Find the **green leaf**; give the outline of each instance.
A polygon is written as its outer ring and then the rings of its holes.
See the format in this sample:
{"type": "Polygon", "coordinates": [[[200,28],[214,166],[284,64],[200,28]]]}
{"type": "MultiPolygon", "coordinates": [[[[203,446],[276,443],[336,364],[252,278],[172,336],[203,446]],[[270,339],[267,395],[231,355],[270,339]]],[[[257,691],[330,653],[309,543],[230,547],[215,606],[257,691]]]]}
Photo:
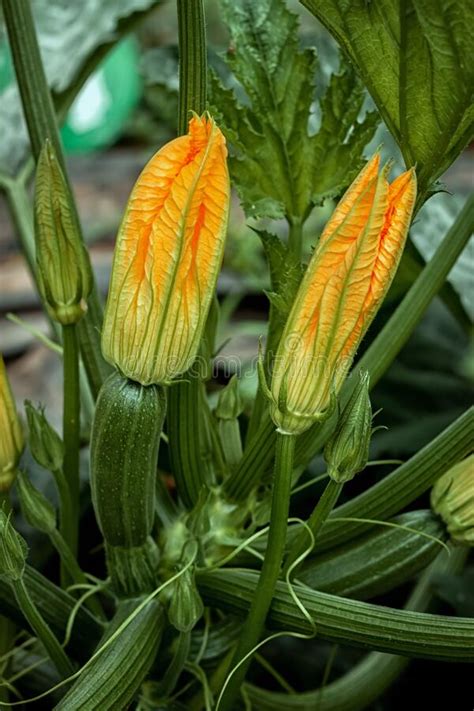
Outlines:
{"type": "Polygon", "coordinates": [[[268,298],[275,313],[271,316],[274,327],[277,341],[288,316],[301,281],[304,270],[300,262],[281,241],[277,236],[264,230],[255,230],[261,240],[268,263],[270,272],[271,290],[266,292],[268,298]]]}
{"type": "Polygon", "coordinates": [[[417,164],[421,198],[429,192],[431,183],[443,173],[467,144],[473,132],[474,108],[472,101],[474,84],[473,42],[474,7],[472,3],[447,0],[436,2],[428,0],[300,0],[326,26],[355,65],[393,136],[397,140],[408,166],[417,164]]]}
{"type": "Polygon", "coordinates": [[[363,165],[362,150],[372,137],[378,121],[377,113],[367,114],[362,122],[357,122],[364,100],[364,91],[353,70],[348,68],[339,75],[334,75],[320,106],[322,117],[319,133],[310,136],[308,125],[314,113],[316,56],[313,49],[300,49],[297,35],[298,25],[297,16],[288,11],[283,0],[261,0],[257,3],[247,0],[222,0],[221,11],[231,36],[231,47],[227,55],[227,63],[241,86],[234,82],[232,89],[224,88],[216,76],[211,74],[210,85],[211,103],[219,114],[232,148],[230,168],[247,215],[255,217],[288,218],[290,222],[305,219],[313,206],[329,195],[338,194],[352,179],[363,165]]]}

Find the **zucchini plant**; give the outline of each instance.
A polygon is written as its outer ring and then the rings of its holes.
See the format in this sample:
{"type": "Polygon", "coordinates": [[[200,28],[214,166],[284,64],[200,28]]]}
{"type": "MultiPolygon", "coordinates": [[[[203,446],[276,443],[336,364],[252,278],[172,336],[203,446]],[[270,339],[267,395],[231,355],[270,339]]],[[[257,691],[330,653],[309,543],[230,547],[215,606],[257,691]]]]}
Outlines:
{"type": "MultiPolygon", "coordinates": [[[[460,663],[474,661],[474,619],[434,608],[437,581],[461,576],[474,540],[473,408],[459,409],[430,438],[414,444],[405,461],[377,459],[374,452],[401,451],[384,443],[385,423],[395,424],[400,393],[391,394],[381,414],[375,406],[399,356],[437,296],[462,335],[468,319],[460,294],[447,279],[465,248],[474,227],[474,199],[470,196],[427,263],[409,230],[443,186],[438,181],[473,137],[472,5],[466,0],[448,6],[427,1],[302,0],[301,17],[315,16],[340,48],[339,69],[321,86],[318,49],[301,43],[297,14],[282,0],[221,0],[218,19],[230,39],[226,56],[209,64],[204,0],[176,0],[179,62],[177,137],[156,149],[134,185],[118,231],[105,310],[85,244],[58,128],[76,92],[114,41],[108,39],[85,55],[69,88],[52,96],[47,82],[30,0],[2,0],[3,16],[35,167],[33,201],[29,195],[30,163],[0,177],[51,332],[49,342],[63,361],[63,432],[54,431],[43,408],[26,401],[27,429],[0,358],[0,706],[7,708],[35,703],[69,711],[179,709],[229,711],[240,708],[353,711],[368,708],[394,684],[413,658],[460,663]],[[268,265],[268,316],[254,361],[254,389],[244,382],[250,372],[235,373],[222,385],[214,368],[221,332],[216,288],[238,200],[268,265]],[[278,657],[288,640],[308,658],[305,688],[296,688],[278,657]],[[32,566],[22,519],[53,543],[44,566],[32,566]],[[31,481],[32,460],[52,473],[58,492],[57,507],[31,481]],[[101,570],[92,574],[85,560],[84,536],[94,515],[101,570]],[[383,120],[398,154],[396,167],[374,138],[383,120]],[[355,648],[340,675],[331,673],[339,652],[355,648]]],[[[116,20],[117,40],[159,2],[130,3],[128,21],[116,20]]]]}

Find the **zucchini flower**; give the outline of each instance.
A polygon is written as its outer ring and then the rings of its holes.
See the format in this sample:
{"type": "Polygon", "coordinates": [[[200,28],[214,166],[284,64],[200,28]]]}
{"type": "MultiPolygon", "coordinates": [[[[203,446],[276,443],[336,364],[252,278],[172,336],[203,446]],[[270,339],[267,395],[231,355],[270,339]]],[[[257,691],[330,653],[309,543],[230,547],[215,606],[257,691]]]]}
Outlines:
{"type": "Polygon", "coordinates": [[[22,429],[17,412],[2,356],[0,354],[0,492],[5,492],[9,490],[15,478],[17,470],[17,466],[24,447],[24,439],[22,429]]]}
{"type": "Polygon", "coordinates": [[[71,205],[66,181],[51,143],[47,139],[40,155],[36,174],[35,195],[35,236],[37,255],[39,286],[51,318],[64,326],[76,323],[82,318],[87,309],[87,299],[92,288],[92,273],[89,257],[81,238],[74,209],[71,205]]]}
{"type": "Polygon", "coordinates": [[[474,454],[459,462],[447,471],[435,484],[431,493],[431,507],[443,520],[453,541],[474,547],[474,454]]]}
{"type": "Polygon", "coordinates": [[[171,141],[154,155],[141,174],[131,194],[117,239],[112,274],[103,327],[102,346],[104,357],[128,377],[144,385],[166,383],[187,370],[195,358],[213,295],[222,259],[227,223],[230,191],[225,140],[213,119],[206,116],[191,118],[188,134],[171,141]]]}
{"type": "Polygon", "coordinates": [[[416,177],[413,169],[402,174],[390,184],[387,179],[388,166],[379,172],[380,157],[377,153],[367,164],[343,196],[325,228],[302,281],[283,332],[275,360],[271,388],[271,415],[281,432],[299,434],[326,416],[346,377],[357,349],[383,300],[394,277],[404,246],[416,197],[416,177]]]}

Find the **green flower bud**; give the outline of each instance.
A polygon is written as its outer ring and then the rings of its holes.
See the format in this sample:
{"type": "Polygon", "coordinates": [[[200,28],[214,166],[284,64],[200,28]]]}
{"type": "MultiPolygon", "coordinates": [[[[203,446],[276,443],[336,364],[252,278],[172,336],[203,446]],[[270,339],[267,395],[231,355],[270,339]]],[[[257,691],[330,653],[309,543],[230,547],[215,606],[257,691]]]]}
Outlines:
{"type": "Polygon", "coordinates": [[[16,531],[11,524],[10,520],[11,514],[7,516],[3,510],[0,510],[0,577],[12,582],[21,579],[24,571],[27,554],[27,546],[25,541],[16,531]]]}
{"type": "Polygon", "coordinates": [[[433,510],[442,518],[453,541],[474,547],[474,454],[451,467],[435,484],[431,493],[431,505],[433,510]]]}
{"type": "Polygon", "coordinates": [[[28,477],[24,472],[20,471],[18,477],[17,483],[21,509],[25,520],[34,528],[48,535],[56,529],[56,512],[54,507],[42,493],[42,492],[35,488],[28,477]]]}
{"type": "Polygon", "coordinates": [[[24,447],[24,440],[22,428],[19,420],[14,399],[7,376],[6,369],[3,360],[0,354],[0,492],[7,492],[10,488],[16,476],[17,466],[24,447]]]}
{"type": "Polygon", "coordinates": [[[324,457],[328,466],[328,475],[338,483],[342,483],[350,480],[359,472],[365,468],[368,460],[370,440],[372,432],[372,412],[369,394],[369,373],[365,371],[360,374],[360,379],[340,417],[335,431],[327,443],[324,450],[324,457]]]}
{"type": "Polygon", "coordinates": [[[47,139],[39,157],[36,175],[35,202],[35,233],[39,284],[45,302],[52,318],[63,325],[73,324],[80,320],[88,308],[86,302],[92,287],[92,275],[90,261],[80,235],[75,212],[69,201],[69,193],[65,179],[51,143],[47,139]]]}
{"type": "Polygon", "coordinates": [[[239,391],[239,383],[237,375],[233,375],[227,385],[220,391],[217,406],[215,412],[217,418],[224,420],[236,420],[243,410],[243,406],[239,391]]]}
{"type": "Polygon", "coordinates": [[[195,625],[203,614],[204,608],[203,602],[199,593],[195,582],[193,573],[188,569],[178,578],[172,586],[172,595],[168,610],[168,615],[170,623],[178,630],[182,632],[190,631],[195,625]]]}
{"type": "Polygon", "coordinates": [[[25,401],[25,409],[27,418],[29,433],[29,442],[30,450],[34,458],[41,466],[49,471],[56,472],[62,468],[64,455],[64,446],[60,437],[47,420],[44,414],[44,408],[36,409],[30,401],[25,401]]]}

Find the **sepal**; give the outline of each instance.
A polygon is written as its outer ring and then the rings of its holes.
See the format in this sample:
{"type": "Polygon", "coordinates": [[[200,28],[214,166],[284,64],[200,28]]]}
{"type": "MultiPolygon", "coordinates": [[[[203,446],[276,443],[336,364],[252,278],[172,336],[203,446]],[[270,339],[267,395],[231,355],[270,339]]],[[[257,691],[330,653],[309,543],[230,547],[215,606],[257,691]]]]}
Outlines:
{"type": "Polygon", "coordinates": [[[64,445],[61,438],[55,430],[49,423],[44,413],[44,408],[35,408],[31,402],[26,399],[25,408],[29,433],[29,447],[34,459],[45,469],[52,472],[56,472],[62,470],[64,455],[64,445]]]}
{"type": "Polygon", "coordinates": [[[42,493],[42,492],[35,488],[26,474],[21,470],[18,475],[17,484],[20,504],[24,518],[32,527],[46,534],[52,533],[56,528],[56,512],[54,507],[42,493]]]}

